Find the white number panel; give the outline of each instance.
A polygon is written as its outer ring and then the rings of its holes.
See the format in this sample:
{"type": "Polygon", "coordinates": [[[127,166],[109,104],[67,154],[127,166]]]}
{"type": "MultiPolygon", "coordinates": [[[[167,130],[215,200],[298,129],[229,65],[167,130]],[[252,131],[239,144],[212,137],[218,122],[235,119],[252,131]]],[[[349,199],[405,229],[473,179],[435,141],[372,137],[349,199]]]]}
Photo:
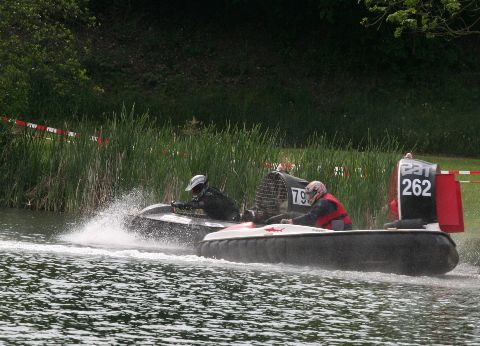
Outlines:
{"type": "Polygon", "coordinates": [[[306,196],[305,189],[297,188],[292,188],[294,187],[291,188],[292,194],[292,203],[298,205],[303,205],[307,206],[309,205],[306,199],[306,196]]]}
{"type": "Polygon", "coordinates": [[[431,197],[433,192],[431,190],[432,186],[430,181],[426,179],[410,179],[404,178],[401,182],[401,194],[404,196],[414,196],[431,197]]]}

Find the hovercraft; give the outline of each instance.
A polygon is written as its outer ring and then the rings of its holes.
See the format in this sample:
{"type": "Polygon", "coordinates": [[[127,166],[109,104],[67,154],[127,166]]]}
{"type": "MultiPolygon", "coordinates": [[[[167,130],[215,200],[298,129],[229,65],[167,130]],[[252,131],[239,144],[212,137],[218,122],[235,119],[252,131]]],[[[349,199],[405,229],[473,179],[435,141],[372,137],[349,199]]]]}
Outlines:
{"type": "MultiPolygon", "coordinates": [[[[207,234],[240,224],[239,222],[212,219],[208,217],[199,210],[178,210],[166,204],[155,204],[145,208],[128,221],[127,228],[139,233],[146,238],[151,239],[167,241],[189,246],[193,246],[204,238],[207,234]]],[[[256,190],[255,199],[253,208],[243,213],[242,220],[250,220],[261,225],[279,220],[282,215],[289,215],[296,216],[308,212],[309,208],[305,198],[305,187],[309,182],[280,171],[272,171],[265,175],[256,190]]]]}
{"type": "Polygon", "coordinates": [[[202,214],[184,212],[180,213],[170,205],[164,204],[154,204],[143,209],[130,221],[127,227],[138,232],[146,238],[178,243],[184,245],[193,246],[204,238],[208,233],[220,230],[235,225],[239,223],[228,222],[209,218],[206,215],[202,214]]]}
{"type": "Polygon", "coordinates": [[[459,258],[455,244],[448,233],[463,231],[463,214],[460,187],[453,175],[443,175],[436,164],[410,159],[402,159],[397,166],[393,181],[394,192],[389,205],[391,209],[397,216],[398,220],[385,225],[385,229],[371,230],[335,231],[313,227],[284,224],[271,224],[257,228],[252,222],[231,226],[223,230],[207,234],[197,247],[197,254],[201,256],[240,262],[280,263],[312,266],[330,269],[373,271],[412,275],[435,275],[449,272],[458,265],[459,258]]]}

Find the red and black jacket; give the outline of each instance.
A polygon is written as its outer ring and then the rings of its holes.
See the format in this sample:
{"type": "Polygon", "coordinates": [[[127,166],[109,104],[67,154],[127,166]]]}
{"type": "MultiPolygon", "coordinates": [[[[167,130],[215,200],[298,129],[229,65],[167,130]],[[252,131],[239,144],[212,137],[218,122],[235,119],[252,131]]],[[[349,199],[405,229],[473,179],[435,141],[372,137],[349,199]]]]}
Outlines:
{"type": "Polygon", "coordinates": [[[336,210],[325,215],[319,216],[316,220],[316,226],[327,229],[332,229],[332,220],[342,220],[345,225],[351,225],[351,220],[348,214],[343,206],[334,196],[329,193],[322,196],[322,199],[332,202],[336,205],[336,210]]]}
{"type": "Polygon", "coordinates": [[[329,229],[333,229],[332,224],[333,220],[342,220],[344,225],[344,230],[351,230],[352,228],[351,220],[342,204],[331,194],[327,193],[313,205],[309,213],[292,219],[292,223],[301,225],[314,226],[329,229]]]}

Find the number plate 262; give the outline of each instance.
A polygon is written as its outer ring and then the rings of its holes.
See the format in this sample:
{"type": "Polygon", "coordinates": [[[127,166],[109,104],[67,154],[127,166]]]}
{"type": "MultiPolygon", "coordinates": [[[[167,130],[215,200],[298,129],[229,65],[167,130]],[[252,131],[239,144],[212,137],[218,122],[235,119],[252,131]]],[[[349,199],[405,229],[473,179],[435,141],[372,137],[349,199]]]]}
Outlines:
{"type": "Polygon", "coordinates": [[[404,178],[401,182],[401,194],[404,196],[418,196],[431,197],[432,193],[431,189],[432,187],[431,181],[427,179],[412,179],[404,178]]]}

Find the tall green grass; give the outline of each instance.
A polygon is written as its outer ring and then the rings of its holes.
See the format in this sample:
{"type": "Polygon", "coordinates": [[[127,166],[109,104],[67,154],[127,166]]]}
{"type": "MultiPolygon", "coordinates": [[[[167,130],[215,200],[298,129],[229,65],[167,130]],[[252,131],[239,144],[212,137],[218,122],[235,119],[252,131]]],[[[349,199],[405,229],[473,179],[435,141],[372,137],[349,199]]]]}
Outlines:
{"type": "Polygon", "coordinates": [[[308,180],[321,180],[326,186],[328,191],[335,195],[344,205],[354,221],[354,228],[369,228],[380,227],[387,219],[388,190],[389,180],[396,163],[400,157],[398,145],[393,139],[389,139],[380,144],[376,144],[367,139],[361,152],[351,146],[345,150],[339,150],[337,142],[329,142],[323,137],[316,136],[310,139],[307,147],[289,152],[289,158],[300,165],[296,175],[308,180]]]}
{"type": "Polygon", "coordinates": [[[44,210],[78,212],[92,212],[134,189],[142,191],[144,205],[156,202],[169,202],[174,199],[184,200],[189,198],[184,189],[190,178],[198,173],[207,175],[212,185],[224,190],[242,209],[252,206],[255,190],[262,177],[269,169],[265,163],[288,161],[296,164],[297,169],[291,173],[307,180],[319,179],[325,182],[329,190],[343,202],[351,215],[357,228],[380,226],[385,220],[386,212],[388,179],[399,154],[393,141],[377,144],[366,143],[361,150],[336,150],[336,143],[327,142],[323,137],[312,137],[304,147],[294,150],[284,150],[281,146],[285,138],[279,131],[265,130],[258,126],[249,128],[232,126],[219,130],[211,126],[201,128],[164,126],[158,129],[147,115],[139,116],[125,110],[113,117],[101,128],[102,136],[108,138],[108,144],[99,144],[90,140],[88,135],[93,130],[85,125],[74,128],[84,136],[74,139],[66,137],[34,138],[27,128],[22,134],[13,135],[8,131],[3,132],[2,164],[0,171],[3,181],[0,188],[0,204],[4,206],[25,207],[44,210]],[[349,176],[335,175],[335,168],[340,166],[348,168],[349,176]]]}

